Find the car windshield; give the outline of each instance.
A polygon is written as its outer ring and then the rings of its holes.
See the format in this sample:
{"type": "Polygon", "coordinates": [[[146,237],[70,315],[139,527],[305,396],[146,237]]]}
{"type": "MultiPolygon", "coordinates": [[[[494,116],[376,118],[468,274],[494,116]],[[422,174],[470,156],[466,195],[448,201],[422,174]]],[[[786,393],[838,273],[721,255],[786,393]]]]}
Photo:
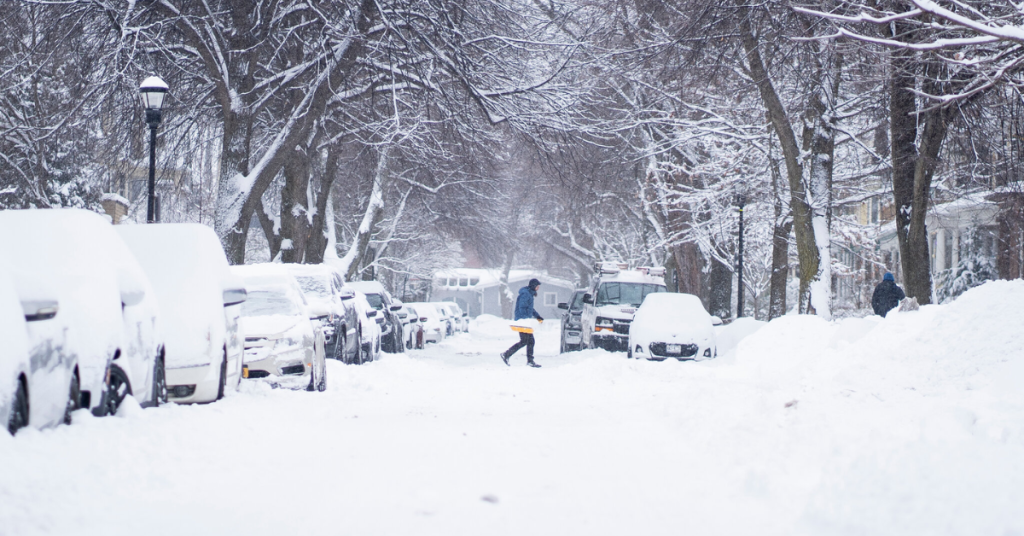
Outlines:
{"type": "Polygon", "coordinates": [[[575,310],[582,309],[583,305],[582,299],[585,292],[576,292],[573,297],[572,302],[569,307],[571,310],[575,310]]]}
{"type": "Polygon", "coordinates": [[[331,294],[328,281],[324,278],[313,276],[295,276],[303,292],[309,295],[321,298],[330,298],[331,294]]]}
{"type": "Polygon", "coordinates": [[[381,296],[378,294],[366,294],[366,299],[371,307],[377,310],[381,310],[383,307],[383,302],[381,296]]]}
{"type": "Polygon", "coordinates": [[[665,287],[660,285],[635,283],[607,282],[600,285],[595,302],[595,306],[614,305],[629,305],[638,308],[648,294],[660,292],[665,292],[665,287]]]}
{"type": "Polygon", "coordinates": [[[256,290],[247,293],[247,298],[242,304],[241,315],[247,317],[278,315],[286,315],[293,316],[301,314],[298,307],[284,292],[280,291],[256,290]]]}

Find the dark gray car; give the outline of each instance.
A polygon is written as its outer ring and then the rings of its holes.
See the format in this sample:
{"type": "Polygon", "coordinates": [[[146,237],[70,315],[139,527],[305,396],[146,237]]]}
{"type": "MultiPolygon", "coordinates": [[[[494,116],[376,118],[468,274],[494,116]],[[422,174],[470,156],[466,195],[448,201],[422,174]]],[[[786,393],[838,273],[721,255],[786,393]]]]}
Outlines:
{"type": "Polygon", "coordinates": [[[561,323],[561,334],[560,353],[580,350],[582,339],[582,331],[581,317],[583,306],[582,298],[586,291],[583,289],[575,290],[568,303],[558,303],[558,308],[566,311],[562,314],[561,323]]]}

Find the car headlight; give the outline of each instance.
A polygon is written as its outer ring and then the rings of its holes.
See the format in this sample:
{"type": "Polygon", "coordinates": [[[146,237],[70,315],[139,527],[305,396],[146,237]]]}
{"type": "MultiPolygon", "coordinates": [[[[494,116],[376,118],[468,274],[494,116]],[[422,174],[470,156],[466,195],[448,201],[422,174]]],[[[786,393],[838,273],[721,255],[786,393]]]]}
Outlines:
{"type": "Polygon", "coordinates": [[[605,327],[614,327],[614,323],[613,319],[601,317],[597,317],[595,323],[596,326],[605,327]]]}
{"type": "Polygon", "coordinates": [[[274,340],[274,353],[281,353],[295,350],[301,348],[304,344],[305,339],[301,324],[297,325],[285,332],[274,340]]]}

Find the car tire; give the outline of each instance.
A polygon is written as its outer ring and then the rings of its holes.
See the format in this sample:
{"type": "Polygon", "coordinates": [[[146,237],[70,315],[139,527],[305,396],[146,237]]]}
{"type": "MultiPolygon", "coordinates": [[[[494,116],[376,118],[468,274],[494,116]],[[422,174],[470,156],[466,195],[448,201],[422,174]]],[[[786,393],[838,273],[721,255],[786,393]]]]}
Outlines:
{"type": "Polygon", "coordinates": [[[132,391],[129,378],[123,369],[115,364],[110,365],[110,382],[108,386],[104,402],[103,415],[114,415],[123,401],[125,397],[132,394],[132,391]]]}
{"type": "Polygon", "coordinates": [[[63,421],[64,424],[71,424],[72,420],[72,413],[76,410],[80,408],[81,400],[80,380],[77,369],[73,373],[69,390],[69,396],[65,410],[63,421]]]}
{"type": "Polygon", "coordinates": [[[326,358],[321,364],[321,373],[318,380],[316,384],[316,390],[319,392],[323,392],[327,390],[326,373],[326,358]]]}
{"type": "Polygon", "coordinates": [[[164,358],[164,352],[162,349],[160,354],[155,361],[154,366],[154,371],[151,402],[151,406],[155,407],[161,404],[166,404],[168,395],[166,380],[166,374],[164,358]]]}
{"type": "Polygon", "coordinates": [[[29,402],[27,390],[23,377],[19,377],[17,382],[18,387],[14,397],[11,411],[7,425],[7,429],[12,436],[20,429],[26,427],[29,423],[29,402]]]}
{"type": "Polygon", "coordinates": [[[219,380],[218,385],[218,391],[215,400],[220,400],[224,398],[225,393],[226,389],[227,373],[227,354],[225,348],[223,359],[220,368],[219,380]]]}

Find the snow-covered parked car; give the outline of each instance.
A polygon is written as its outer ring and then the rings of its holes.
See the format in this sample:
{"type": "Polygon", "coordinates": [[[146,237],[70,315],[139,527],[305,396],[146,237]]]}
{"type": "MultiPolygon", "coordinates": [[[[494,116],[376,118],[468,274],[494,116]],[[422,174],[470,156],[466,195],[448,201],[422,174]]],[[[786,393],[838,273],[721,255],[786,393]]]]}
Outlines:
{"type": "Polygon", "coordinates": [[[353,302],[360,319],[360,351],[354,363],[359,364],[375,361],[379,357],[382,347],[382,332],[381,325],[383,317],[380,312],[371,305],[365,294],[357,290],[353,302]]]}
{"type": "Polygon", "coordinates": [[[445,337],[452,336],[456,331],[456,324],[451,312],[445,304],[441,302],[430,302],[428,305],[432,306],[437,314],[443,327],[445,337]]]}
{"type": "Polygon", "coordinates": [[[409,304],[403,304],[403,311],[405,315],[403,331],[405,340],[405,349],[422,349],[424,344],[423,329],[421,318],[415,307],[409,304]]]}
{"type": "Polygon", "coordinates": [[[61,381],[66,375],[58,363],[55,371],[46,367],[47,352],[31,352],[26,323],[52,320],[59,310],[59,304],[56,300],[38,296],[27,299],[20,298],[15,289],[13,281],[6,267],[0,262],[0,341],[4,341],[0,347],[0,423],[5,423],[8,431],[13,435],[21,428],[29,426],[38,429],[70,421],[72,411],[78,408],[79,398],[77,379],[73,375],[71,385],[63,385],[61,381]]]}
{"type": "Polygon", "coordinates": [[[327,358],[337,359],[350,364],[357,360],[359,351],[360,318],[352,301],[356,293],[345,284],[337,270],[327,265],[285,264],[286,268],[297,280],[309,304],[312,316],[320,318],[324,331],[327,358]]]}
{"type": "Polygon", "coordinates": [[[691,294],[675,293],[652,293],[646,297],[636,312],[629,333],[629,342],[628,357],[662,360],[669,358],[680,360],[695,360],[710,359],[717,356],[717,347],[713,326],[721,324],[721,320],[710,315],[704,308],[699,298],[691,294]]]}
{"type": "Polygon", "coordinates": [[[424,331],[424,342],[430,342],[439,343],[446,337],[447,331],[447,324],[442,318],[435,305],[431,303],[417,303],[415,306],[416,310],[420,315],[420,321],[424,331]]]}
{"type": "Polygon", "coordinates": [[[557,304],[558,308],[567,311],[561,315],[561,326],[560,353],[579,350],[582,338],[581,331],[581,320],[583,305],[582,299],[587,290],[580,289],[575,291],[567,302],[557,304]]]}
{"type": "Polygon", "coordinates": [[[468,313],[463,312],[461,308],[457,303],[445,301],[446,302],[441,302],[448,310],[451,316],[453,327],[453,331],[460,332],[469,332],[469,320],[468,313]]]}
{"type": "Polygon", "coordinates": [[[220,242],[212,228],[198,224],[182,223],[178,224],[120,225],[116,229],[142,267],[154,289],[160,308],[165,344],[164,359],[169,400],[179,403],[210,402],[221,399],[227,389],[237,389],[241,379],[243,342],[238,326],[241,304],[245,298],[245,289],[240,279],[232,275],[220,242]]]}
{"type": "Polygon", "coordinates": [[[381,350],[388,353],[397,353],[402,351],[403,342],[402,325],[396,313],[402,306],[394,300],[381,283],[374,281],[359,281],[347,283],[354,289],[364,294],[369,304],[379,313],[378,322],[381,327],[381,350]]]}
{"type": "Polygon", "coordinates": [[[326,391],[326,357],[323,332],[318,322],[313,320],[304,296],[296,279],[280,264],[232,266],[232,272],[243,280],[247,293],[246,299],[242,304],[239,325],[245,341],[243,376],[249,378],[267,378],[273,383],[290,387],[306,386],[307,390],[326,391]]]}
{"type": "Polygon", "coordinates": [[[52,321],[31,323],[28,327],[29,344],[52,384],[52,390],[65,392],[77,382],[80,394],[79,404],[97,415],[113,413],[130,393],[145,407],[166,401],[163,348],[156,298],[142,269],[123,241],[105,218],[93,212],[77,209],[0,210],[0,251],[8,252],[9,267],[19,292],[42,285],[52,291],[60,305],[60,312],[52,321]]]}
{"type": "Polygon", "coordinates": [[[601,348],[611,351],[627,351],[630,328],[634,313],[649,294],[667,292],[663,277],[665,272],[664,268],[639,267],[631,271],[625,263],[603,262],[595,264],[596,275],[591,286],[582,298],[583,306],[580,318],[581,330],[581,348],[601,348]]]}

